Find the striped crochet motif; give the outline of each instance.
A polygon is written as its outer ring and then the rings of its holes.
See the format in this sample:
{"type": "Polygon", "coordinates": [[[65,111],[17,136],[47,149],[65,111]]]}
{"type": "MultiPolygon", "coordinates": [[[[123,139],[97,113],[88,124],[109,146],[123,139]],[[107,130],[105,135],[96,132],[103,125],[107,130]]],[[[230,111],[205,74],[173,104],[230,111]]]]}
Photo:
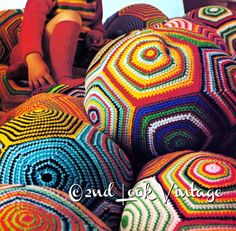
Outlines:
{"type": "Polygon", "coordinates": [[[153,26],[154,30],[156,28],[166,27],[169,28],[179,28],[184,30],[188,30],[198,34],[203,35],[207,38],[211,40],[212,42],[216,43],[219,48],[226,52],[228,52],[228,48],[226,44],[221,36],[217,34],[217,31],[213,28],[212,27],[201,24],[199,24],[193,20],[189,18],[173,18],[162,24],[160,24],[160,23],[153,26]]]}
{"type": "Polygon", "coordinates": [[[214,6],[208,6],[199,8],[191,11],[187,13],[186,17],[193,19],[197,22],[200,22],[212,27],[216,29],[218,34],[223,38],[226,43],[228,47],[230,55],[231,54],[235,54],[236,48],[235,42],[236,36],[236,12],[225,7],[221,6],[216,6],[212,5],[214,6]]]}
{"type": "Polygon", "coordinates": [[[45,186],[59,189],[65,192],[69,192],[70,187],[74,184],[78,184],[84,189],[98,189],[105,191],[111,182],[114,182],[113,191],[114,196],[106,198],[94,197],[91,198],[83,197],[80,202],[97,215],[111,227],[117,226],[122,210],[122,204],[116,202],[117,199],[122,197],[122,186],[128,189],[132,181],[132,168],[124,152],[110,139],[90,125],[82,121],[77,118],[62,112],[54,110],[36,110],[13,119],[3,125],[0,129],[0,153],[1,157],[0,168],[0,184],[16,184],[45,186]]]}
{"type": "Polygon", "coordinates": [[[116,38],[115,43],[109,44],[102,49],[90,66],[85,84],[86,94],[84,104],[91,123],[114,139],[123,149],[133,153],[133,159],[138,163],[143,163],[158,155],[174,151],[189,149],[197,150],[209,148],[217,148],[222,137],[230,128],[236,124],[236,98],[234,93],[236,88],[234,80],[235,61],[228,55],[212,40],[201,34],[179,28],[162,28],[131,32],[127,37],[116,38]]]}
{"type": "Polygon", "coordinates": [[[147,28],[159,23],[163,23],[163,22],[168,20],[168,17],[162,12],[158,9],[148,4],[132,4],[132,5],[125,7],[119,11],[115,13],[106,20],[104,24],[104,27],[106,31],[106,36],[107,38],[111,38],[113,39],[123,34],[127,34],[132,31],[135,30],[147,28]]]}
{"type": "Polygon", "coordinates": [[[10,53],[13,47],[17,44],[18,40],[18,35],[22,21],[23,11],[21,10],[7,10],[3,11],[0,11],[0,56],[1,64],[9,64],[9,59],[10,53]]]}
{"type": "Polygon", "coordinates": [[[155,159],[147,164],[140,174],[137,183],[132,190],[140,190],[144,192],[148,186],[151,192],[149,199],[136,196],[130,197],[134,201],[127,202],[122,216],[121,225],[121,230],[183,230],[187,229],[216,230],[231,230],[236,224],[236,213],[235,209],[236,197],[236,184],[235,180],[236,168],[236,160],[222,155],[204,152],[198,152],[184,151],[165,155],[155,159]],[[210,190],[221,190],[221,195],[215,194],[214,201],[206,196],[196,196],[196,190],[206,193],[210,190]],[[176,191],[178,189],[190,192],[191,188],[194,183],[195,196],[179,196],[176,191]]]}
{"type": "Polygon", "coordinates": [[[34,186],[5,185],[1,185],[0,190],[0,218],[1,228],[4,230],[44,230],[66,230],[106,230],[110,230],[103,222],[79,203],[75,204],[72,203],[67,194],[63,193],[58,190],[54,190],[49,188],[34,186]]]}

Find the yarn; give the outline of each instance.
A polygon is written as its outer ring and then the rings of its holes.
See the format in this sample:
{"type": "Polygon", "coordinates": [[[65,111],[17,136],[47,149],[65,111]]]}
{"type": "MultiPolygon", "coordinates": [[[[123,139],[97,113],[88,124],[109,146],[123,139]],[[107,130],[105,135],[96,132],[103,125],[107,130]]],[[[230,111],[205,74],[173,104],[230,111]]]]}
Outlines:
{"type": "Polygon", "coordinates": [[[68,193],[72,185],[77,184],[81,186],[83,190],[90,189],[99,189],[104,192],[113,181],[113,197],[83,197],[79,201],[105,222],[110,227],[116,227],[119,223],[120,216],[122,211],[122,204],[116,202],[130,186],[133,179],[132,170],[130,163],[124,152],[110,139],[90,125],[75,117],[66,113],[56,110],[42,110],[39,109],[14,118],[0,127],[0,154],[1,158],[0,167],[0,184],[12,184],[35,185],[50,187],[61,190],[68,193]]]}
{"type": "Polygon", "coordinates": [[[161,23],[152,26],[152,28],[159,28],[163,27],[172,28],[179,28],[184,30],[188,30],[198,34],[203,35],[209,39],[213,42],[215,42],[220,49],[226,52],[228,52],[228,48],[222,37],[219,35],[217,33],[216,29],[213,28],[209,26],[207,26],[199,22],[200,21],[197,22],[189,18],[181,17],[176,17],[178,18],[173,18],[162,24],[159,24],[161,23]]]}
{"type": "Polygon", "coordinates": [[[236,106],[234,74],[236,68],[235,61],[213,42],[204,36],[191,31],[175,28],[161,28],[133,32],[127,36],[118,38],[112,43],[105,46],[91,64],[86,79],[85,88],[86,94],[84,102],[85,108],[92,124],[115,140],[132,158],[135,165],[141,165],[156,156],[174,151],[190,149],[196,150],[207,149],[213,150],[218,149],[219,142],[227,131],[236,123],[236,106]]]}
{"type": "Polygon", "coordinates": [[[0,185],[0,221],[2,230],[36,230],[34,231],[48,230],[110,230],[104,223],[87,209],[79,203],[73,203],[70,199],[68,195],[60,191],[44,187],[32,186],[10,185],[0,185]]]}
{"type": "Polygon", "coordinates": [[[133,196],[129,197],[130,201],[127,202],[122,215],[120,230],[194,230],[198,229],[203,230],[230,230],[235,228],[236,224],[236,213],[235,209],[236,197],[236,182],[235,178],[236,170],[236,160],[219,154],[204,152],[183,151],[164,155],[164,156],[155,159],[148,163],[141,172],[133,189],[133,196]]]}
{"type": "Polygon", "coordinates": [[[236,13],[235,11],[222,6],[215,5],[211,5],[189,11],[186,15],[187,18],[190,18],[196,21],[212,27],[216,29],[217,33],[223,38],[227,45],[230,54],[235,54],[236,48],[236,13]]]}
{"type": "Polygon", "coordinates": [[[17,107],[1,115],[0,113],[0,125],[2,125],[6,122],[15,117],[24,115],[25,114],[35,110],[46,110],[48,109],[61,111],[79,118],[85,122],[89,122],[83,104],[83,99],[80,97],[70,96],[62,94],[56,93],[58,94],[50,93],[41,93],[40,95],[36,95],[27,100],[23,103],[17,107]]]}
{"type": "Polygon", "coordinates": [[[168,20],[168,17],[162,12],[157,8],[151,5],[147,4],[133,4],[123,8],[112,15],[105,21],[104,26],[104,27],[106,31],[106,36],[107,38],[111,38],[113,39],[123,34],[127,34],[132,31],[145,28],[150,27],[155,24],[164,22],[164,21],[168,20]]]}
{"type": "Polygon", "coordinates": [[[5,65],[9,64],[9,58],[12,48],[17,44],[18,40],[18,35],[22,21],[23,11],[19,9],[15,9],[17,10],[6,10],[0,11],[0,63],[5,65]]]}

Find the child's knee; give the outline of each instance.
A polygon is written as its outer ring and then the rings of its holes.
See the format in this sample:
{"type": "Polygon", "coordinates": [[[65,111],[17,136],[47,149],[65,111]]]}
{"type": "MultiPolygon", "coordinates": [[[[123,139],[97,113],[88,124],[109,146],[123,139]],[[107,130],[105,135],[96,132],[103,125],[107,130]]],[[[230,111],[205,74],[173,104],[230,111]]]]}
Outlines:
{"type": "Polygon", "coordinates": [[[81,26],[82,28],[82,20],[80,16],[76,11],[70,10],[64,10],[61,12],[56,16],[58,21],[56,22],[59,23],[65,21],[72,21],[78,23],[80,27],[81,26]]]}

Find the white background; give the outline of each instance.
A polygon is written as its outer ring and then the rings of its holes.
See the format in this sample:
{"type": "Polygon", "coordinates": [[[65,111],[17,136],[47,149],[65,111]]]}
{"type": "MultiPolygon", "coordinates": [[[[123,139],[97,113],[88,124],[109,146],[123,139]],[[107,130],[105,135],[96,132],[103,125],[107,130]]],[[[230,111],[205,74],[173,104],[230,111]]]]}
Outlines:
{"type": "MultiPolygon", "coordinates": [[[[179,16],[183,16],[184,12],[182,0],[131,0],[102,0],[103,4],[103,15],[104,13],[103,19],[105,22],[105,19],[111,15],[125,6],[136,3],[146,3],[157,7],[158,8],[170,18],[179,16]]],[[[7,9],[24,8],[25,4],[27,0],[0,0],[0,10],[7,9]]]]}

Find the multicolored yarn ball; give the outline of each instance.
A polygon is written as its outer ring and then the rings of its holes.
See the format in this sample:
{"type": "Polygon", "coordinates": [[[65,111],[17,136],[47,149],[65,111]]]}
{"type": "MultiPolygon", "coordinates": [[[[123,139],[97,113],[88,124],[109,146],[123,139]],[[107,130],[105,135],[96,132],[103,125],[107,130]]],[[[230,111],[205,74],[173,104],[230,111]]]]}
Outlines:
{"type": "Polygon", "coordinates": [[[18,31],[19,33],[21,22],[22,24],[23,11],[19,9],[15,10],[8,10],[0,11],[0,63],[3,64],[9,64],[9,59],[10,53],[13,47],[17,44],[18,40],[18,31]]]}
{"type": "Polygon", "coordinates": [[[133,161],[141,165],[158,155],[175,151],[190,149],[194,150],[217,149],[223,134],[236,124],[236,85],[234,74],[236,70],[236,63],[212,41],[203,36],[191,31],[174,28],[161,28],[140,31],[136,31],[127,36],[118,38],[99,52],[98,57],[93,60],[87,75],[85,87],[86,93],[84,104],[91,123],[107,134],[121,146],[128,153],[132,153],[133,161]]]}
{"type": "Polygon", "coordinates": [[[65,230],[106,230],[110,230],[105,223],[104,223],[81,204],[72,202],[67,194],[60,191],[45,187],[13,185],[0,185],[0,218],[1,230],[32,230],[36,231],[65,230]]]}
{"type": "Polygon", "coordinates": [[[20,116],[35,110],[57,110],[74,116],[81,119],[81,120],[85,122],[89,122],[83,103],[83,99],[62,94],[44,93],[39,94],[41,95],[36,95],[32,97],[17,107],[12,110],[7,112],[4,114],[0,115],[0,125],[2,125],[6,122],[15,117],[20,116]]]}
{"type": "Polygon", "coordinates": [[[175,18],[173,18],[162,24],[153,25],[152,28],[159,28],[163,27],[172,28],[177,28],[185,30],[189,30],[195,33],[197,33],[206,37],[217,44],[220,49],[228,53],[228,48],[225,42],[221,36],[217,34],[217,31],[213,28],[205,25],[199,22],[198,23],[195,21],[189,18],[179,17],[175,18]]]}
{"type": "Polygon", "coordinates": [[[122,197],[124,191],[123,186],[128,189],[133,179],[131,164],[125,154],[113,141],[90,125],[75,117],[63,112],[55,110],[35,110],[13,119],[6,123],[0,127],[0,184],[12,184],[35,185],[50,187],[61,190],[68,193],[73,185],[79,185],[85,191],[88,189],[101,190],[103,193],[113,182],[112,191],[113,197],[87,197],[84,195],[79,201],[111,227],[118,225],[123,205],[115,201],[122,197]]]}
{"type": "Polygon", "coordinates": [[[0,64],[0,105],[3,111],[9,111],[27,100],[30,96],[31,92],[30,88],[19,84],[13,80],[8,78],[6,75],[7,69],[8,71],[8,66],[0,64]]]}
{"type": "Polygon", "coordinates": [[[233,55],[236,51],[236,11],[227,8],[222,6],[214,5],[209,5],[211,6],[207,6],[196,9],[189,11],[186,15],[187,18],[191,18],[197,22],[205,23],[204,24],[212,27],[216,29],[218,34],[224,39],[228,47],[229,53],[233,55]]]}
{"type": "Polygon", "coordinates": [[[236,200],[236,160],[222,155],[205,152],[182,151],[177,153],[167,154],[161,157],[155,159],[146,165],[140,174],[137,182],[130,194],[129,201],[127,202],[122,215],[120,230],[217,230],[235,230],[236,224],[236,212],[235,208],[236,200]]]}
{"type": "Polygon", "coordinates": [[[126,34],[127,34],[132,31],[149,27],[155,24],[164,22],[164,21],[168,20],[168,18],[165,14],[155,7],[151,5],[147,4],[133,4],[123,8],[111,16],[105,21],[104,26],[104,27],[106,31],[106,37],[109,38],[113,39],[121,35],[126,34]]]}

